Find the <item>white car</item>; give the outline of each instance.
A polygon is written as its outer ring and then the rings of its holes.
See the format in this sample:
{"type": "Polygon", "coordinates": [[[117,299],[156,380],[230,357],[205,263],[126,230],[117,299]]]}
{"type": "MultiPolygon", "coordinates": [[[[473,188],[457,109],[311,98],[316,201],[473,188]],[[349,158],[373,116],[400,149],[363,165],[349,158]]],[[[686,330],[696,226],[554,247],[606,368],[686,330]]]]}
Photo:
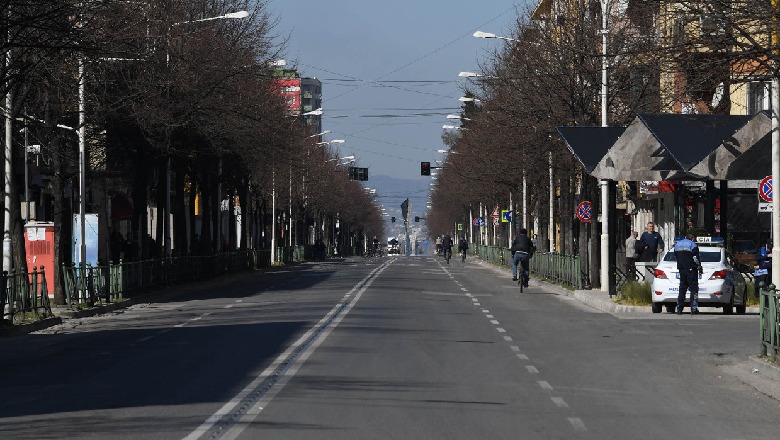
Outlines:
{"type": "MultiPolygon", "coordinates": [[[[725,249],[718,247],[705,247],[699,246],[699,252],[703,268],[703,274],[699,276],[698,306],[721,307],[724,314],[732,314],[736,308],[737,314],[744,314],[746,310],[747,294],[747,288],[745,280],[739,271],[738,263],[725,249]]],[[[664,304],[668,312],[675,312],[680,282],[675,253],[671,250],[663,254],[662,260],[654,270],[654,279],[652,285],[652,313],[660,313],[664,304]]],[[[690,292],[686,293],[685,307],[690,307],[690,292]]]]}

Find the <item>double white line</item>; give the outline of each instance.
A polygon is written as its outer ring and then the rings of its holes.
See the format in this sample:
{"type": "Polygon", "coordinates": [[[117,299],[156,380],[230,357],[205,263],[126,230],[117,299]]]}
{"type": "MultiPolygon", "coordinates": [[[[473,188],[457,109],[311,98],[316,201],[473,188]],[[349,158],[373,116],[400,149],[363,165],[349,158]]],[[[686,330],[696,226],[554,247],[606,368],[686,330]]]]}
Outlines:
{"type": "Polygon", "coordinates": [[[339,324],[357,302],[365,291],[373,282],[395,259],[391,259],[378,267],[346,293],[340,302],[291,346],[277,357],[275,361],[250,383],[196,429],[186,436],[183,440],[194,440],[203,438],[216,439],[235,439],[262,411],[281,390],[295,375],[302,364],[339,324]]]}

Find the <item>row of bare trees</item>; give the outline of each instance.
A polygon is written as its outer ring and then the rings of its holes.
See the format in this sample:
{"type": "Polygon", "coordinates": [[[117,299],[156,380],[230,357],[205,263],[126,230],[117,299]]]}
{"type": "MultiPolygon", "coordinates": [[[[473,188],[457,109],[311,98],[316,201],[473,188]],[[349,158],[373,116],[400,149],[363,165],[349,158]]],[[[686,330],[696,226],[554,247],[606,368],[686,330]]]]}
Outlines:
{"type": "Polygon", "coordinates": [[[202,254],[228,249],[269,247],[271,216],[292,216],[294,244],[310,244],[310,234],[326,241],[335,239],[325,226],[339,220],[341,237],[349,233],[381,234],[382,221],[375,202],[334,159],[337,152],[315,145],[318,140],[288,110],[275,85],[271,62],[279,57],[284,47],[274,29],[275,22],[264,0],[149,0],[121,1],[47,0],[8,0],[0,8],[0,43],[6,56],[0,74],[0,91],[9,97],[14,171],[6,178],[11,179],[11,213],[15,268],[24,268],[23,218],[19,202],[24,191],[22,154],[25,134],[29,142],[41,145],[43,193],[50,195],[55,232],[55,278],[61,264],[71,263],[72,214],[78,211],[78,170],[79,83],[86,84],[87,211],[101,214],[101,234],[106,240],[113,227],[107,207],[113,195],[122,194],[132,201],[130,258],[140,259],[159,257],[165,241],[166,176],[170,176],[170,208],[173,226],[172,246],[174,254],[194,253],[196,241],[202,254]],[[149,206],[157,207],[155,236],[150,236],[149,206]],[[227,234],[219,230],[221,211],[228,211],[227,234]],[[234,20],[224,14],[246,10],[249,15],[234,20]],[[236,233],[236,207],[240,207],[241,234],[236,233]],[[194,229],[196,214],[202,230],[194,229]]]}
{"type": "MultiPolygon", "coordinates": [[[[461,130],[443,133],[442,139],[451,149],[436,180],[428,222],[435,235],[452,230],[453,223],[468,221],[470,214],[477,215],[480,206],[508,208],[510,195],[519,219],[527,212],[530,228],[537,223],[540,248],[550,250],[549,222],[553,221],[558,239],[556,251],[591,256],[590,273],[598,273],[600,223],[586,224],[576,221],[575,208],[581,200],[592,201],[595,214],[599,212],[598,182],[586,173],[557,134],[556,126],[597,126],[601,124],[602,45],[601,36],[603,2],[542,2],[535,11],[520,11],[509,34],[513,39],[490,53],[481,67],[482,76],[467,83],[464,96],[478,99],[463,104],[461,130]],[[521,205],[524,178],[527,186],[527,204],[521,205]],[[553,200],[550,200],[550,168],[553,174],[553,200]],[[548,213],[552,203],[554,214],[551,220],[548,213]],[[538,9],[550,4],[548,11],[538,9]]],[[[751,81],[765,81],[777,76],[777,54],[769,36],[777,27],[769,2],[686,1],[670,2],[628,0],[610,2],[608,45],[608,124],[625,125],[639,113],[677,112],[730,113],[744,112],[731,97],[742,96],[751,81]]],[[[591,277],[592,284],[597,288],[598,277],[591,277]]],[[[506,243],[505,236],[496,244],[506,243]]]]}

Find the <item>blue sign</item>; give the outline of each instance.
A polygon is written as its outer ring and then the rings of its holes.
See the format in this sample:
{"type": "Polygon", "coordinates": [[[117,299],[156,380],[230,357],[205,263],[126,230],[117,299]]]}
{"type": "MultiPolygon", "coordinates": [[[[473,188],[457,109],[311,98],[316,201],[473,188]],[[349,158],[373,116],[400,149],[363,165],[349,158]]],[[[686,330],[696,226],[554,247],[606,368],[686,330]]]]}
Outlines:
{"type": "Polygon", "coordinates": [[[511,223],[513,221],[514,211],[512,210],[502,210],[502,222],[509,222],[511,223]]]}

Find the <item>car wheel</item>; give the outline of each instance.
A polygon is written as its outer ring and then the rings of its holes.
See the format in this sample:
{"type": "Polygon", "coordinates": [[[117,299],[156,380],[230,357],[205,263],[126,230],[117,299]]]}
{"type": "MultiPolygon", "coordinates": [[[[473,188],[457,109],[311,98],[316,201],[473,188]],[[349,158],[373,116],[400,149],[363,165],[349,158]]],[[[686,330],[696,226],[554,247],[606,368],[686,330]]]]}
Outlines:
{"type": "Polygon", "coordinates": [[[652,313],[661,313],[662,309],[662,304],[660,303],[652,303],[652,313]]]}
{"type": "Polygon", "coordinates": [[[665,308],[668,313],[674,313],[676,310],[676,304],[666,304],[665,308]]]}
{"type": "Polygon", "coordinates": [[[724,315],[732,315],[734,310],[734,300],[733,291],[732,293],[729,304],[725,305],[722,306],[722,311],[724,315]]]}

